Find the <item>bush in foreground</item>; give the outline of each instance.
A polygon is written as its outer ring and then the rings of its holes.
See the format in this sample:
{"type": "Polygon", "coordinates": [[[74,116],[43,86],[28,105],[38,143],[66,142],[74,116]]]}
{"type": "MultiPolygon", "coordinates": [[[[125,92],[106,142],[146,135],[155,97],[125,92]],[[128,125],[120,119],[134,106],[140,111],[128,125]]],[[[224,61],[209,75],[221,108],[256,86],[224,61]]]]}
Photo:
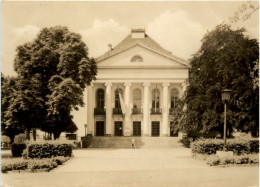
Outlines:
{"type": "Polygon", "coordinates": [[[259,162],[259,154],[250,154],[246,155],[233,155],[233,157],[231,158],[224,158],[220,159],[219,157],[215,155],[211,155],[206,158],[206,161],[208,165],[213,166],[218,165],[235,164],[258,164],[259,162]]]}
{"type": "Polygon", "coordinates": [[[184,147],[190,148],[190,146],[191,142],[189,137],[184,137],[178,141],[183,144],[184,147]]]}
{"type": "Polygon", "coordinates": [[[1,164],[1,169],[2,173],[6,173],[7,171],[18,170],[25,170],[30,169],[28,170],[34,171],[37,169],[47,169],[48,171],[52,169],[57,167],[57,166],[62,164],[71,158],[69,157],[53,157],[55,158],[37,159],[24,159],[20,158],[14,159],[8,159],[4,160],[1,164]]]}
{"type": "Polygon", "coordinates": [[[13,158],[14,157],[21,157],[23,152],[26,148],[26,144],[24,143],[16,143],[12,144],[11,150],[13,158]]]}
{"type": "MultiPolygon", "coordinates": [[[[231,139],[227,140],[227,150],[229,151],[233,151],[235,155],[251,154],[260,152],[259,151],[259,139],[249,138],[239,138],[235,139],[231,139]]],[[[223,150],[224,145],[223,140],[217,139],[201,139],[196,141],[191,144],[192,152],[194,154],[208,154],[206,155],[216,154],[216,151],[220,151],[223,150]]]]}
{"type": "Polygon", "coordinates": [[[71,157],[72,155],[72,153],[73,143],[69,141],[41,141],[39,142],[28,142],[27,147],[23,154],[24,158],[48,158],[60,156],[67,157],[71,157]]]}

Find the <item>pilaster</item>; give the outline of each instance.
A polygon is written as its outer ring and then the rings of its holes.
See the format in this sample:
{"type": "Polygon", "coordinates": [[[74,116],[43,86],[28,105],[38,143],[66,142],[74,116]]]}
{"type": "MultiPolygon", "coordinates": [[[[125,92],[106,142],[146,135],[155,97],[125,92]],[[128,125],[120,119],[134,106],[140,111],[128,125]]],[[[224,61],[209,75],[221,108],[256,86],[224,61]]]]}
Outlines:
{"type": "Polygon", "coordinates": [[[112,134],[112,107],[111,103],[112,99],[111,92],[112,83],[110,82],[106,82],[105,84],[106,88],[105,93],[105,100],[106,116],[106,129],[105,127],[106,131],[106,136],[111,136],[112,134]]]}
{"type": "Polygon", "coordinates": [[[93,84],[92,84],[88,86],[87,87],[87,104],[88,102],[87,107],[87,134],[95,135],[94,134],[94,108],[93,103],[94,105],[93,98],[93,84]]]}
{"type": "Polygon", "coordinates": [[[150,114],[149,105],[149,88],[150,84],[149,82],[145,82],[143,83],[144,89],[144,96],[143,113],[143,136],[149,136],[149,131],[148,133],[149,127],[149,118],[150,114]]]}
{"type": "Polygon", "coordinates": [[[162,136],[167,136],[169,135],[168,130],[168,122],[169,124],[168,119],[169,114],[168,101],[168,90],[169,84],[170,83],[166,82],[162,84],[163,86],[163,105],[162,120],[162,136]]]}
{"type": "Polygon", "coordinates": [[[131,116],[130,101],[130,88],[131,84],[130,82],[126,82],[125,84],[124,82],[125,90],[125,98],[124,96],[125,101],[123,102],[125,102],[125,106],[126,110],[124,122],[125,122],[124,125],[125,126],[124,129],[124,136],[131,136],[132,132],[131,134],[131,119],[130,121],[131,116]]]}

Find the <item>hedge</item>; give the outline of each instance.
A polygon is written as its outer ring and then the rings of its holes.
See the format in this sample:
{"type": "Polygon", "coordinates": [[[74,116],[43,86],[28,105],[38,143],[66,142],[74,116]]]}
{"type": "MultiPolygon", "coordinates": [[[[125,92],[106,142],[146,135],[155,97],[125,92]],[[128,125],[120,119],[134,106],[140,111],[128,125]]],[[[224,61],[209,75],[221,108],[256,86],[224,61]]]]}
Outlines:
{"type": "Polygon", "coordinates": [[[17,144],[16,143],[12,144],[11,150],[13,158],[14,157],[21,157],[23,152],[26,148],[26,144],[25,143],[21,143],[17,144]]]}
{"type": "Polygon", "coordinates": [[[28,169],[32,171],[36,170],[37,169],[45,169],[43,168],[50,170],[57,167],[57,166],[62,164],[71,158],[69,157],[53,157],[55,158],[36,159],[24,159],[20,158],[16,159],[8,159],[1,163],[1,171],[4,173],[8,172],[6,171],[19,170],[24,170],[28,169]]]}
{"type": "MultiPolygon", "coordinates": [[[[251,138],[239,138],[235,139],[228,139],[227,142],[227,151],[233,151],[235,155],[240,155],[247,154],[258,153],[259,151],[259,139],[251,138]]],[[[208,154],[208,155],[212,154],[216,154],[216,151],[221,150],[219,151],[223,150],[224,144],[223,140],[219,139],[201,139],[196,141],[191,144],[192,153],[195,154],[208,154]]]]}
{"type": "Polygon", "coordinates": [[[71,142],[52,141],[43,141],[41,142],[30,142],[27,144],[27,148],[25,152],[24,150],[23,156],[26,158],[48,158],[60,156],[69,157],[73,156],[72,155],[72,148],[73,146],[71,142]]]}
{"type": "Polygon", "coordinates": [[[231,158],[219,158],[218,156],[212,155],[207,160],[207,164],[211,166],[219,165],[234,164],[258,164],[259,162],[259,154],[250,154],[246,155],[235,155],[231,158]]]}

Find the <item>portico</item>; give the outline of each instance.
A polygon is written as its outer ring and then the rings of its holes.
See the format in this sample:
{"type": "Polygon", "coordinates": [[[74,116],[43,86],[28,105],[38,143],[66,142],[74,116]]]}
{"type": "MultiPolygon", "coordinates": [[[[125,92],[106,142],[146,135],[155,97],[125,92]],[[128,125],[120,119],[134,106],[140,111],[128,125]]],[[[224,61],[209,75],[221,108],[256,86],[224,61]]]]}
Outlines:
{"type": "Polygon", "coordinates": [[[144,30],[132,30],[131,34],[115,47],[97,59],[98,71],[97,79],[87,88],[87,113],[88,133],[97,136],[171,136],[171,122],[174,116],[176,101],[182,97],[186,87],[185,83],[188,76],[188,65],[185,61],[173,55],[162,48],[145,33],[144,30]],[[133,33],[139,33],[139,35],[133,35],[133,33]]]}

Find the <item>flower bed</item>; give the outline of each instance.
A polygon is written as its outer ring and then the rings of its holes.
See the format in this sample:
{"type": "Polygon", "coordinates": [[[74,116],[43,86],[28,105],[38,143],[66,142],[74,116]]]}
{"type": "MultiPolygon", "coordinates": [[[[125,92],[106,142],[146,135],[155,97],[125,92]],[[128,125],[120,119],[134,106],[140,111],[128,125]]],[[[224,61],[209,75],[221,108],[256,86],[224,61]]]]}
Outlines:
{"type": "Polygon", "coordinates": [[[57,167],[57,166],[62,164],[71,158],[69,157],[52,157],[54,158],[36,159],[25,159],[21,158],[7,159],[2,160],[1,167],[2,174],[3,173],[5,173],[9,171],[20,170],[28,170],[32,172],[34,172],[38,170],[45,169],[47,169],[43,171],[48,171],[52,169],[57,167]]]}

